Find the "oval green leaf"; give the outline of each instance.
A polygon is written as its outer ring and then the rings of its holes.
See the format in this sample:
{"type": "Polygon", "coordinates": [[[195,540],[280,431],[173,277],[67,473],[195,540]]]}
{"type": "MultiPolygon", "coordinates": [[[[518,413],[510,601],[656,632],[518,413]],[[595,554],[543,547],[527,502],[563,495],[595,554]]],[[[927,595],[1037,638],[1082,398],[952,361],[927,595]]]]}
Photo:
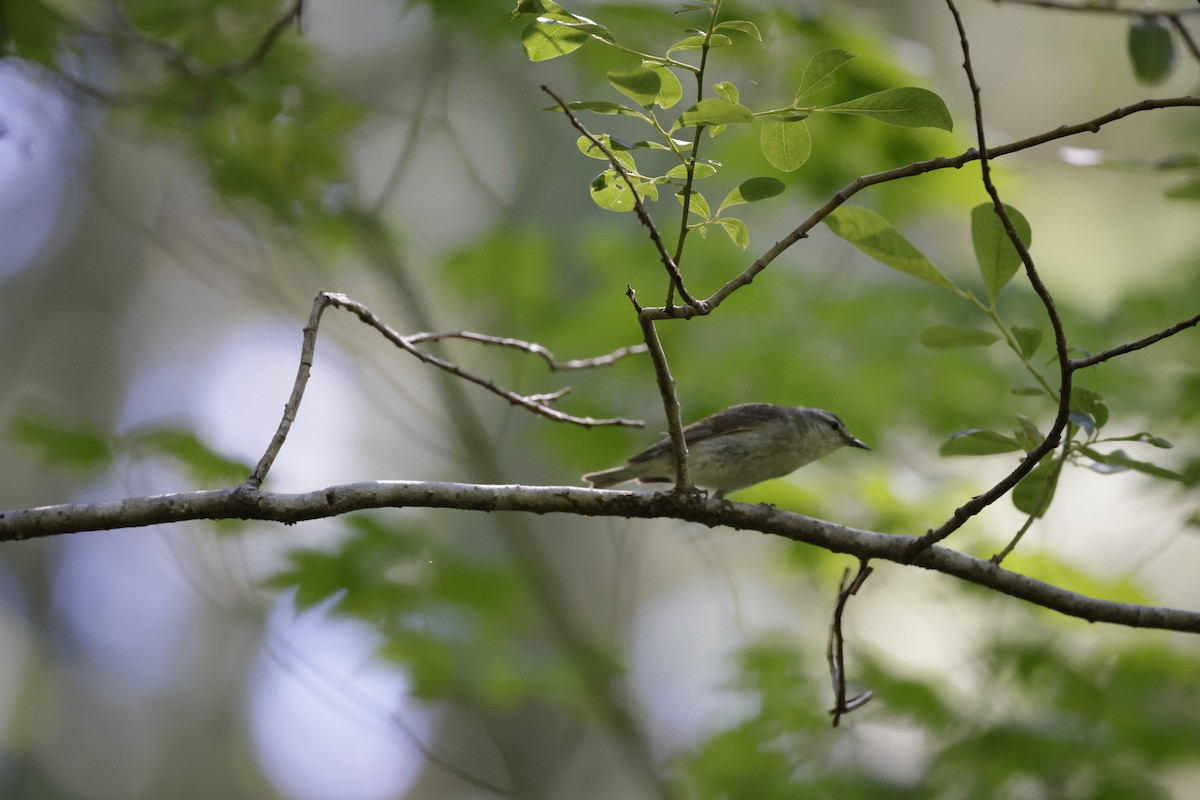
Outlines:
{"type": "Polygon", "coordinates": [[[797,104],[804,98],[833,84],[832,74],[857,55],[841,49],[828,49],[821,51],[814,55],[805,69],[795,99],[797,104]]]}
{"type": "Polygon", "coordinates": [[[592,200],[600,207],[607,210],[619,212],[631,211],[635,208],[634,196],[627,182],[613,170],[609,169],[594,178],[589,187],[589,192],[592,200]]]}
{"type": "Polygon", "coordinates": [[[573,22],[574,18],[567,14],[551,14],[536,19],[524,28],[521,38],[522,44],[529,61],[544,61],[568,54],[582,46],[590,38],[588,33],[563,22],[573,22]]]}
{"type": "MultiPolygon", "coordinates": [[[[972,239],[975,253],[989,298],[994,303],[1003,287],[1009,282],[1021,264],[1020,256],[1005,230],[1003,223],[991,203],[984,203],[971,210],[971,224],[972,239]]],[[[1031,243],[1031,228],[1025,217],[1013,207],[1005,204],[1005,208],[1016,232],[1027,249],[1031,243]]]]}
{"type": "Polygon", "coordinates": [[[664,109],[672,107],[682,99],[683,93],[681,84],[675,74],[667,67],[649,62],[643,62],[642,66],[653,71],[658,75],[660,82],[660,90],[658,95],[655,99],[655,103],[664,109]]]}
{"type": "Polygon", "coordinates": [[[683,50],[699,50],[703,48],[706,38],[710,47],[714,47],[727,46],[732,44],[732,40],[728,37],[723,35],[717,34],[707,37],[703,34],[688,37],[673,44],[667,51],[668,56],[672,51],[683,50]]]}
{"type": "Polygon", "coordinates": [[[1014,338],[1018,346],[1022,358],[1028,360],[1035,354],[1043,338],[1042,330],[1038,329],[1015,326],[1011,329],[1014,338]]]}
{"type": "Polygon", "coordinates": [[[1127,42],[1129,54],[1134,70],[1135,76],[1140,83],[1150,85],[1162,83],[1169,75],[1175,63],[1175,53],[1171,32],[1157,17],[1143,15],[1131,21],[1127,42]]]}
{"type": "Polygon", "coordinates": [[[920,334],[919,341],[922,345],[934,349],[950,349],[966,347],[985,347],[993,344],[1000,340],[999,335],[983,330],[943,325],[935,325],[927,328],[920,334]]]}
{"type": "Polygon", "coordinates": [[[607,79],[613,87],[645,108],[654,104],[661,91],[661,78],[658,72],[648,68],[639,66],[630,69],[620,70],[611,70],[607,72],[607,79]]]}
{"type": "Polygon", "coordinates": [[[747,123],[753,121],[752,111],[741,104],[731,102],[723,98],[710,98],[701,101],[688,109],[681,115],[674,127],[707,126],[737,123],[747,123]]]}
{"type": "Polygon", "coordinates": [[[1041,463],[1022,479],[1015,488],[1012,496],[1015,507],[1024,513],[1034,517],[1041,518],[1053,499],[1060,470],[1057,459],[1041,463]]]}
{"type": "Polygon", "coordinates": [[[750,240],[748,228],[742,220],[734,218],[722,218],[717,221],[725,230],[735,244],[739,247],[744,250],[748,247],[750,240]]]}
{"type": "Polygon", "coordinates": [[[968,429],[951,434],[938,450],[941,456],[977,456],[1022,451],[1021,447],[1015,439],[994,431],[978,429],[968,429]]]}
{"type": "Polygon", "coordinates": [[[803,120],[785,122],[781,120],[769,119],[763,122],[760,134],[760,146],[765,157],[775,168],[785,172],[791,172],[803,165],[811,155],[812,143],[811,136],[803,120]]]}
{"type": "Polygon", "coordinates": [[[762,37],[756,25],[752,22],[744,20],[731,20],[719,23],[715,26],[714,30],[734,30],[751,36],[757,40],[762,42],[762,37]]]}
{"type": "MultiPolygon", "coordinates": [[[[693,179],[700,179],[712,176],[717,172],[716,168],[709,164],[705,163],[696,163],[693,167],[693,179]]],[[[673,168],[666,173],[666,177],[681,180],[686,180],[687,176],[687,166],[682,164],[673,168]]]]}
{"type": "Polygon", "coordinates": [[[745,203],[754,202],[778,195],[785,189],[784,184],[777,179],[769,177],[757,177],[746,180],[729,193],[718,208],[718,212],[729,207],[745,203]]]}
{"type": "Polygon", "coordinates": [[[925,256],[883,218],[869,209],[853,206],[842,206],[826,217],[825,222],[833,233],[849,242],[862,251],[889,267],[928,283],[958,292],[958,288],[925,256]]]}
{"type": "Polygon", "coordinates": [[[735,85],[728,81],[722,81],[715,84],[713,88],[716,94],[732,103],[740,103],[740,95],[739,91],[735,85]]]}
{"type": "Polygon", "coordinates": [[[891,125],[903,127],[930,127],[949,131],[953,131],[953,122],[944,101],[936,94],[928,90],[915,87],[889,89],[819,110],[868,117],[891,125]]]}

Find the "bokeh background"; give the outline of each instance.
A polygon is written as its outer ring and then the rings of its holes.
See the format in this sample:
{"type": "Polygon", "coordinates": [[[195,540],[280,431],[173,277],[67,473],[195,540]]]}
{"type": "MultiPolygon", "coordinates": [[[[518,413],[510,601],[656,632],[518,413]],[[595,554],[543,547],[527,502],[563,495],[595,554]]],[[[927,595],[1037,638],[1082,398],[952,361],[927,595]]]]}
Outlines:
{"type": "MultiPolygon", "coordinates": [[[[690,796],[1191,797],[1200,783],[1200,645],[1195,637],[1085,625],[915,569],[882,564],[846,614],[850,685],[877,698],[832,729],[825,647],[838,579],[853,561],[758,535],[672,523],[408,510],[293,525],[190,523],[5,544],[0,549],[0,796],[18,798],[428,798],[653,796],[633,750],[690,796]],[[549,605],[596,654],[639,734],[614,733],[546,612],[549,605]]],[[[349,293],[400,331],[465,329],[540,342],[565,359],[598,355],[640,341],[624,288],[655,304],[666,287],[654,250],[633,217],[597,209],[586,190],[600,163],[583,157],[540,83],[571,99],[620,100],[603,75],[636,60],[592,44],[556,61],[527,62],[506,3],[312,0],[260,61],[243,62],[286,8],[268,1],[17,2],[5,4],[0,115],[0,509],[237,485],[268,443],[289,392],[312,299],[322,289],[349,293]]],[[[834,409],[875,452],[850,451],[736,496],[887,533],[920,534],[1013,467],[1013,457],[940,459],[939,443],[965,428],[1013,429],[1017,412],[1048,428],[1054,406],[1011,391],[1029,382],[1018,360],[999,349],[929,350],[917,338],[933,323],[988,328],[986,317],[947,294],[876,264],[821,227],[708,318],[659,326],[688,420],[752,399],[834,409]]],[[[539,358],[460,342],[443,350],[459,364],[525,393],[573,387],[558,406],[570,413],[645,418],[646,431],[574,428],[532,417],[473,387],[449,384],[343,312],[327,311],[306,398],[267,487],[290,492],[374,478],[567,484],[652,442],[665,427],[649,360],[639,355],[591,372],[549,374],[539,358]]],[[[855,177],[973,146],[970,100],[951,17],[942,2],[724,2],[722,18],[755,20],[764,35],[711,53],[709,81],[732,80],[755,109],[787,104],[812,53],[831,46],[857,52],[824,103],[904,84],[929,88],[947,100],[956,131],[898,129],[854,117],[812,117],[812,161],[784,176],[758,152],[757,130],[732,127],[704,152],[724,165],[710,199],[755,174],[785,180],[783,195],[745,208],[752,244],[743,252],[718,230],[690,239],[683,266],[691,289],[707,296],[855,177]]],[[[1164,157],[1197,152],[1197,114],[1179,109],[1136,115],[1093,134],[1010,155],[995,165],[1001,193],[1032,222],[1035,256],[1077,347],[1094,353],[1194,314],[1200,302],[1200,230],[1195,203],[1163,197],[1180,175],[1152,167],[1164,157]]],[[[1126,49],[1130,18],[961,0],[993,144],[1016,140],[1150,97],[1194,92],[1198,65],[1176,38],[1177,63],[1157,86],[1137,82],[1126,49]]],[[[1008,563],[1032,576],[1105,598],[1200,608],[1195,485],[1067,467],[1053,505],[1008,563]]],[[[1172,451],[1125,445],[1132,455],[1194,477],[1200,452],[1200,354],[1194,331],[1088,372],[1080,382],[1106,397],[1113,436],[1149,431],[1178,445],[1172,451]]],[[[969,209],[985,200],[975,165],[879,186],[854,198],[888,217],[958,284],[982,293],[970,242],[969,209]]],[[[642,51],[661,52],[697,21],[671,3],[580,3],[568,5],[642,51]]],[[[1025,519],[1006,498],[956,535],[953,545],[985,558],[1004,545],[1025,519]]],[[[1011,324],[1048,329],[1035,297],[1016,280],[1000,304],[1011,324]]],[[[626,119],[591,116],[592,128],[645,139],[626,119]]],[[[677,204],[665,195],[652,210],[664,231],[677,230],[677,204]]]]}

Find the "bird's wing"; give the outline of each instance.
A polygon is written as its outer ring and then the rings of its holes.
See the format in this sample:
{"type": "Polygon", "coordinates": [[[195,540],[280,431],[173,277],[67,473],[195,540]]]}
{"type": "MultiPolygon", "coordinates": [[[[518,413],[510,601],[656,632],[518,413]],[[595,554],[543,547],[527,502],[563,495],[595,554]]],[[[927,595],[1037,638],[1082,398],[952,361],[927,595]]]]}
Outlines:
{"type": "MultiPolygon", "coordinates": [[[[774,406],[764,403],[750,403],[731,407],[686,426],[683,430],[686,443],[690,446],[700,441],[738,433],[766,423],[775,419],[779,412],[774,406]]],[[[669,451],[671,447],[669,438],[658,442],[627,460],[630,464],[644,462],[660,456],[669,451]]]]}

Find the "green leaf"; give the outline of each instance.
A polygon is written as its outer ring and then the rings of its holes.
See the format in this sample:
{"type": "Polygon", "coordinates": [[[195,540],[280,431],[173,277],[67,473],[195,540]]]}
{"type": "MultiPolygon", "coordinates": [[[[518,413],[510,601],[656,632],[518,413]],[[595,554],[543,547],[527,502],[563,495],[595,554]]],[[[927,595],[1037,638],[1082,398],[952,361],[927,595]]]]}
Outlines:
{"type": "Polygon", "coordinates": [[[661,92],[661,77],[657,71],[640,66],[629,69],[621,70],[611,70],[607,72],[607,77],[610,84],[619,91],[632,99],[644,108],[653,105],[661,92]]]}
{"type": "Polygon", "coordinates": [[[1162,83],[1169,75],[1175,63],[1175,52],[1171,31],[1158,17],[1147,15],[1140,15],[1132,19],[1127,41],[1129,54],[1137,80],[1141,83],[1149,85],[1162,83]]]}
{"type": "Polygon", "coordinates": [[[750,242],[750,238],[748,228],[742,220],[734,218],[720,218],[717,221],[725,230],[735,244],[743,250],[747,248],[750,242]]]}
{"type": "Polygon", "coordinates": [[[1030,386],[1028,387],[1020,387],[1012,390],[1012,394],[1019,396],[1046,396],[1047,394],[1045,390],[1039,387],[1030,386]]]}
{"type": "Polygon", "coordinates": [[[1140,433],[1128,436],[1118,437],[1106,437],[1104,441],[1130,441],[1148,444],[1161,449],[1170,449],[1174,447],[1173,443],[1160,437],[1155,436],[1148,432],[1140,432],[1140,433]]]}
{"type": "Polygon", "coordinates": [[[525,14],[531,14],[540,15],[551,12],[565,13],[561,6],[549,0],[518,0],[517,4],[513,11],[509,13],[509,21],[512,21],[525,14]]]}
{"type": "MultiPolygon", "coordinates": [[[[1006,232],[1003,223],[990,202],[976,206],[971,213],[971,228],[974,250],[989,297],[994,305],[1000,292],[1021,265],[1020,256],[1006,232]]],[[[1017,209],[1005,204],[1005,208],[1020,239],[1027,249],[1032,242],[1030,225],[1025,218],[1017,209]]]]}
{"type": "Polygon", "coordinates": [[[1169,199],[1174,200],[1196,201],[1200,199],[1200,178],[1169,187],[1165,192],[1165,196],[1169,199]]]}
{"type": "Polygon", "coordinates": [[[1052,501],[1061,472],[1058,459],[1053,459],[1039,464],[1017,484],[1012,494],[1013,503],[1017,509],[1036,518],[1042,517],[1052,501]]]}
{"type": "Polygon", "coordinates": [[[923,345],[932,349],[951,349],[965,347],[984,347],[989,346],[1000,340],[999,336],[993,333],[977,329],[943,325],[933,325],[922,331],[919,337],[919,342],[923,345]]]}
{"type": "Polygon", "coordinates": [[[1183,483],[1190,483],[1184,475],[1148,462],[1132,459],[1123,450],[1116,450],[1110,453],[1101,453],[1089,447],[1081,447],[1079,451],[1096,462],[1092,467],[1094,471],[1105,474],[1109,474],[1131,470],[1140,472],[1151,476],[1183,483]]]}
{"type": "Polygon", "coordinates": [[[174,458],[184,466],[197,483],[208,485],[224,485],[240,483],[250,474],[252,466],[239,460],[227,457],[213,450],[192,431],[172,428],[158,428],[136,432],[130,439],[135,443],[158,454],[174,458]]]}
{"type": "MultiPolygon", "coordinates": [[[[612,114],[634,116],[649,122],[649,117],[634,109],[624,105],[607,101],[575,101],[567,104],[568,108],[573,111],[583,110],[601,114],[612,114]]],[[[562,111],[561,106],[555,105],[541,109],[547,111],[562,111]]]]}
{"type": "Polygon", "coordinates": [[[723,98],[711,98],[700,101],[684,112],[674,126],[676,128],[682,127],[720,125],[736,123],[747,123],[753,121],[752,112],[746,107],[737,103],[733,103],[723,98]]]}
{"type": "Polygon", "coordinates": [[[1070,409],[1090,416],[1095,422],[1096,428],[1102,428],[1107,422],[1109,418],[1109,412],[1104,402],[1103,397],[1096,392],[1082,387],[1074,387],[1071,396],[1070,409]]]}
{"type": "Polygon", "coordinates": [[[1031,359],[1036,352],[1043,338],[1043,332],[1039,329],[1014,326],[1011,330],[1014,338],[1018,346],[1021,356],[1026,360],[1031,359]]]}
{"type": "Polygon", "coordinates": [[[714,90],[716,94],[734,104],[739,103],[740,97],[739,89],[732,83],[727,81],[723,81],[713,85],[714,90]]]}
{"type": "MultiPolygon", "coordinates": [[[[632,156],[614,144],[607,134],[601,134],[595,138],[607,147],[617,161],[629,172],[633,173],[637,172],[636,164],[632,156]]],[[[581,153],[589,157],[608,162],[609,158],[601,148],[596,146],[587,136],[580,136],[577,140],[577,146],[581,153]]]]}
{"type": "Polygon", "coordinates": [[[990,455],[1024,450],[1015,439],[994,431],[979,429],[969,429],[952,433],[939,449],[939,454],[943,456],[967,456],[990,455]]]}
{"type": "Polygon", "coordinates": [[[338,596],[337,609],[339,613],[377,624],[396,619],[415,606],[421,591],[414,585],[393,578],[395,567],[417,561],[424,551],[424,537],[417,532],[394,524],[386,525],[369,515],[351,515],[344,520],[351,533],[332,551],[303,548],[293,550],[286,555],[287,566],[264,582],[268,587],[279,589],[296,588],[295,604],[301,611],[338,596]]]}
{"type": "Polygon", "coordinates": [[[593,179],[589,187],[591,199],[600,207],[610,211],[623,212],[632,211],[635,207],[634,195],[624,178],[612,169],[608,169],[593,179]]]}
{"type": "Polygon", "coordinates": [[[762,42],[762,36],[757,27],[753,22],[742,20],[731,20],[719,23],[715,26],[714,30],[734,30],[751,36],[757,40],[762,42]]]}
{"type": "Polygon", "coordinates": [[[672,107],[682,99],[683,91],[680,82],[674,73],[668,68],[662,65],[651,62],[643,62],[642,66],[653,71],[658,75],[660,82],[660,90],[658,95],[655,99],[655,103],[664,109],[672,107]]]}
{"type": "Polygon", "coordinates": [[[20,413],[9,424],[9,433],[12,440],[35,450],[43,461],[84,473],[92,473],[109,465],[114,457],[108,438],[98,427],[78,422],[55,421],[43,416],[30,413],[20,413]]]}
{"type": "Polygon", "coordinates": [[[913,87],[889,89],[819,110],[828,112],[850,114],[868,117],[891,125],[903,127],[930,127],[949,131],[953,131],[953,123],[948,110],[941,98],[929,90],[913,87]]]}
{"type": "Polygon", "coordinates": [[[807,65],[803,74],[800,86],[795,97],[795,104],[799,104],[802,99],[833,84],[832,74],[843,66],[857,54],[838,49],[825,49],[814,55],[807,65]]]}
{"type": "Polygon", "coordinates": [[[787,121],[768,119],[763,122],[760,134],[760,144],[762,151],[768,162],[781,171],[791,172],[803,165],[811,155],[812,142],[809,130],[803,120],[787,121]]]}
{"type": "Polygon", "coordinates": [[[552,59],[572,52],[582,46],[590,38],[588,33],[570,25],[577,20],[574,15],[552,12],[531,22],[522,31],[522,45],[528,59],[535,62],[552,59]]]}
{"type": "Polygon", "coordinates": [[[769,177],[755,177],[742,182],[725,197],[718,209],[718,213],[726,208],[745,203],[754,202],[772,197],[781,193],[785,188],[783,183],[777,179],[769,177]]]}
{"type": "MultiPolygon", "coordinates": [[[[712,176],[717,172],[716,168],[709,164],[703,163],[696,163],[693,167],[693,179],[700,179],[712,176]]],[[[682,164],[673,168],[666,173],[666,177],[679,180],[686,180],[687,176],[687,166],[682,164]]]]}
{"type": "MultiPolygon", "coordinates": [[[[706,199],[699,192],[691,192],[689,202],[690,211],[698,215],[706,221],[712,218],[710,207],[706,199]]],[[[674,195],[682,206],[683,200],[683,192],[682,191],[674,195]]]]}
{"type": "Polygon", "coordinates": [[[714,34],[710,37],[701,34],[689,37],[679,41],[668,48],[667,53],[668,55],[672,52],[680,50],[702,50],[707,39],[710,48],[731,45],[732,41],[729,37],[718,34],[714,34]]]}
{"type": "Polygon", "coordinates": [[[834,234],[846,240],[867,254],[891,268],[931,284],[958,292],[957,288],[934,264],[878,214],[865,208],[853,206],[841,206],[825,218],[825,222],[834,234]]]}
{"type": "Polygon", "coordinates": [[[1016,414],[1020,426],[1014,433],[1017,440],[1026,451],[1032,450],[1036,447],[1044,440],[1044,436],[1040,432],[1035,423],[1027,417],[1021,414],[1016,414]]]}

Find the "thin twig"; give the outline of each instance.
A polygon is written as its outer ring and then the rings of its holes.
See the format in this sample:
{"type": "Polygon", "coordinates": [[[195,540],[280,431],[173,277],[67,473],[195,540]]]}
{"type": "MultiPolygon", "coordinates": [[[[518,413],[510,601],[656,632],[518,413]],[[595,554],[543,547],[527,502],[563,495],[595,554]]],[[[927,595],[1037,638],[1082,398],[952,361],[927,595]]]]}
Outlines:
{"type": "Polygon", "coordinates": [[[830,711],[833,727],[837,727],[842,716],[865,705],[874,696],[872,691],[863,692],[847,700],[846,693],[844,642],[843,629],[843,615],[850,596],[856,594],[873,570],[868,565],[868,559],[861,559],[858,572],[851,582],[849,568],[843,572],[827,645],[827,660],[829,664],[835,699],[834,707],[830,711]]]}
{"type": "Polygon", "coordinates": [[[1200,313],[1163,330],[1138,340],[1121,345],[1091,356],[1071,360],[1070,365],[1072,370],[1083,369],[1133,351],[1139,350],[1157,342],[1200,324],[1200,313]]]}
{"type": "Polygon", "coordinates": [[[635,292],[631,286],[627,286],[627,295],[637,314],[645,342],[654,365],[656,378],[665,413],[675,466],[677,490],[686,491],[691,489],[691,483],[687,444],[683,433],[682,416],[680,405],[675,389],[675,384],[653,321],[643,320],[635,292]]]}
{"type": "Polygon", "coordinates": [[[551,371],[563,371],[585,369],[608,366],[629,355],[647,353],[646,344],[640,344],[623,347],[604,355],[591,358],[559,361],[549,349],[539,344],[513,338],[499,337],[459,330],[446,332],[413,334],[405,337],[412,344],[440,341],[446,339],[459,339],[519,350],[539,356],[544,360],[551,371]]]}
{"type": "Polygon", "coordinates": [[[302,19],[304,0],[294,0],[281,16],[273,22],[250,54],[239,60],[211,66],[202,64],[193,55],[170,44],[142,33],[127,15],[118,0],[109,0],[110,11],[128,39],[155,50],[169,64],[187,75],[203,80],[210,80],[244,74],[260,64],[286,29],[294,22],[299,24],[302,19]]]}
{"type": "MultiPolygon", "coordinates": [[[[685,162],[686,178],[681,195],[682,208],[680,230],[674,255],[674,263],[680,264],[687,236],[690,230],[688,222],[691,214],[690,200],[694,183],[696,161],[698,157],[704,125],[697,125],[694,132],[690,158],[685,162]]],[[[696,104],[700,103],[704,96],[704,79],[711,38],[714,31],[719,10],[719,3],[711,9],[708,30],[703,39],[699,66],[694,74],[696,81],[696,104]]],[[[674,283],[670,283],[664,307],[669,308],[673,307],[673,297],[674,283]]]]}
{"type": "Polygon", "coordinates": [[[573,126],[607,157],[613,170],[623,179],[630,191],[633,199],[635,212],[640,222],[648,229],[650,237],[659,253],[661,260],[669,275],[688,307],[703,307],[688,292],[684,284],[682,275],[675,261],[667,251],[659,233],[627,171],[612,151],[587,129],[571,111],[565,101],[545,85],[540,88],[556,101],[573,126]]]}
{"type": "Polygon", "coordinates": [[[1064,2],[1060,0],[991,0],[996,4],[1020,5],[1061,11],[1128,16],[1142,15],[1157,16],[1164,16],[1200,13],[1200,8],[1129,8],[1091,4],[1086,5],[1064,2]]]}
{"type": "Polygon", "coordinates": [[[998,566],[1013,551],[1037,519],[1039,519],[1048,507],[1053,496],[1070,448],[1070,442],[1064,442],[1062,455],[1055,464],[1053,474],[1049,476],[1035,507],[1036,510],[1028,515],[1025,521],[1017,532],[1004,548],[992,556],[990,562],[998,566]]]}
{"type": "Polygon", "coordinates": [[[929,531],[918,540],[914,552],[944,539],[962,526],[965,522],[1014,488],[1048,454],[1057,447],[1068,422],[1072,385],[1072,372],[1064,327],[1052,296],[1042,280],[1027,247],[1019,236],[992,180],[986,145],[980,87],[975,77],[970,55],[970,45],[960,14],[953,0],[945,0],[957,27],[964,59],[963,66],[972,94],[978,149],[980,153],[981,180],[993,204],[993,209],[1002,222],[1007,235],[1020,257],[1031,285],[1043,305],[1053,330],[1060,375],[1058,408],[1055,420],[1042,442],[1032,449],[1012,472],[987,491],[972,498],[954,511],[950,518],[937,529],[929,531]]]}
{"type": "MultiPolygon", "coordinates": [[[[863,189],[888,182],[948,168],[957,169],[982,157],[975,147],[956,156],[935,158],[859,177],[844,187],[788,234],[777,242],[741,273],[729,281],[703,302],[703,307],[683,306],[668,308],[644,307],[642,315],[653,320],[678,318],[685,319],[709,314],[735,291],[747,285],[775,259],[797,242],[807,237],[808,233],[837,208],[863,189]]],[[[985,158],[993,159],[1082,133],[1095,133],[1106,125],[1137,113],[1165,108],[1200,107],[1200,97],[1182,96],[1143,100],[1080,123],[1062,126],[1046,132],[988,149],[985,158]]]]}
{"type": "Polygon", "coordinates": [[[1194,59],[1200,62],[1200,46],[1190,32],[1183,23],[1178,12],[1166,15],[1167,21],[1171,24],[1184,43],[1187,49],[1194,59]]]}
{"type": "Polygon", "coordinates": [[[258,464],[246,482],[246,486],[256,489],[260,487],[283,444],[294,421],[312,368],[318,328],[322,314],[327,307],[333,306],[352,312],[363,322],[379,331],[386,339],[420,360],[481,387],[537,414],[561,422],[567,422],[587,427],[610,425],[633,427],[645,427],[643,421],[620,418],[597,419],[566,414],[549,407],[547,403],[562,396],[563,392],[529,396],[521,395],[500,386],[493,381],[473,374],[455,364],[423,351],[407,338],[385,324],[365,306],[343,294],[320,292],[315,299],[308,323],[305,327],[298,372],[288,401],[276,432],[258,464]]]}

